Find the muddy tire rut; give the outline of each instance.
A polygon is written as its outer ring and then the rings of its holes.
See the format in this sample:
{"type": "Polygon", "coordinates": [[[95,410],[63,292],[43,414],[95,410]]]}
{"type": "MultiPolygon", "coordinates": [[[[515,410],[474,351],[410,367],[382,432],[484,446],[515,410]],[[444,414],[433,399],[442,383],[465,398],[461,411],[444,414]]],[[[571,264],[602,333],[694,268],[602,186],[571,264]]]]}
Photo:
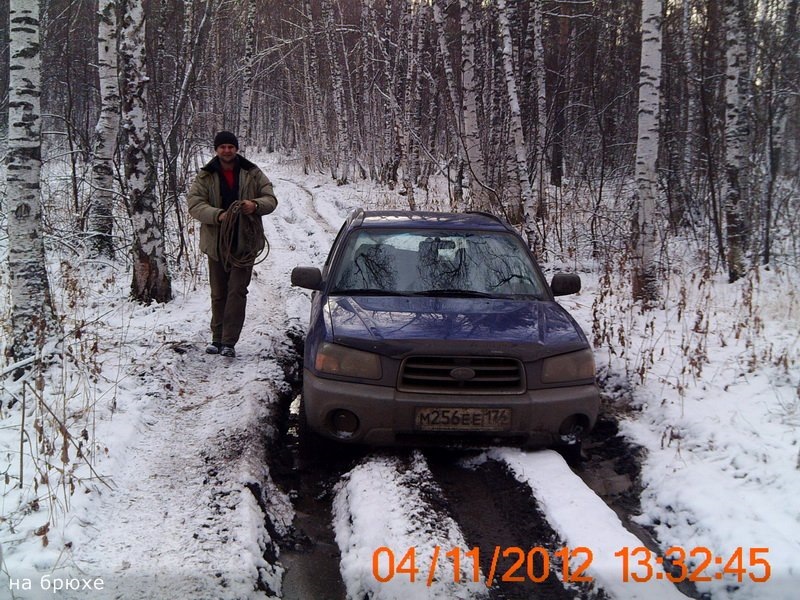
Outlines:
{"type": "MultiPolygon", "coordinates": [[[[433,478],[443,495],[435,500],[435,511],[448,514],[459,524],[467,546],[462,553],[478,547],[483,578],[490,573],[493,554],[498,547],[500,551],[488,596],[495,600],[540,599],[544,600],[603,599],[608,595],[591,584],[563,584],[557,551],[565,545],[543,516],[529,488],[515,479],[503,464],[490,460],[470,462],[480,451],[425,449],[423,453],[433,478]],[[525,555],[534,547],[545,548],[551,558],[548,577],[539,583],[532,581],[526,573],[527,564],[514,565],[521,555],[513,550],[502,555],[503,550],[520,548],[525,555]]],[[[274,481],[291,500],[295,511],[295,518],[291,532],[280,540],[280,562],[285,569],[282,597],[291,600],[311,598],[337,600],[347,597],[340,572],[340,555],[332,527],[332,503],[336,484],[361,461],[374,452],[367,448],[352,447],[326,442],[304,432],[299,413],[302,369],[303,332],[292,330],[286,333],[295,350],[285,357],[283,367],[288,384],[275,425],[279,432],[271,446],[269,465],[274,481]]],[[[631,517],[639,513],[641,450],[627,443],[618,433],[617,418],[612,409],[602,415],[595,429],[585,443],[585,460],[573,469],[618,515],[625,526],[648,546],[658,549],[649,531],[634,523],[631,517]]],[[[537,554],[531,563],[532,573],[544,574],[541,557],[537,554]]],[[[690,597],[699,597],[695,589],[682,587],[682,591],[690,597]]],[[[394,454],[408,458],[409,450],[397,450],[394,454]]]]}
{"type": "Polygon", "coordinates": [[[491,571],[492,557],[499,547],[499,553],[489,597],[498,600],[565,600],[580,597],[602,598],[604,596],[565,587],[551,562],[548,576],[544,581],[535,582],[527,576],[527,567],[537,577],[546,573],[541,553],[534,554],[531,564],[516,564],[522,558],[518,549],[527,556],[530,550],[536,547],[545,548],[551,557],[562,544],[538,508],[528,488],[514,479],[500,463],[487,461],[473,467],[462,466],[463,454],[430,450],[425,453],[431,471],[445,495],[451,513],[460,526],[470,548],[479,547],[481,568],[485,579],[491,571]]]}
{"type": "Polygon", "coordinates": [[[343,448],[333,452],[325,452],[318,444],[318,440],[304,433],[298,410],[299,396],[302,384],[303,333],[293,329],[287,333],[295,352],[285,358],[282,366],[289,386],[280,403],[280,411],[275,424],[278,434],[271,444],[269,460],[270,471],[276,484],[292,501],[295,517],[290,533],[279,540],[280,562],[285,570],[281,597],[287,600],[306,600],[310,598],[322,600],[339,600],[346,597],[345,588],[339,571],[340,555],[331,524],[331,510],[334,486],[353,466],[363,453],[343,448]]]}

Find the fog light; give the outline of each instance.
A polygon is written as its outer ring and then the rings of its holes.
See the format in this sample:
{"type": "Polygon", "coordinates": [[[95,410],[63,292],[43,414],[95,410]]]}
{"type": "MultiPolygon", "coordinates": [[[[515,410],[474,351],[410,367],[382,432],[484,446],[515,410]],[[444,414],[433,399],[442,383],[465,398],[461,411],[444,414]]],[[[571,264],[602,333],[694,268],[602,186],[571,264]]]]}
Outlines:
{"type": "Polygon", "coordinates": [[[562,422],[559,428],[559,434],[563,443],[574,443],[580,440],[585,427],[585,419],[578,415],[571,415],[562,422]]]}
{"type": "Polygon", "coordinates": [[[333,433],[341,437],[351,437],[357,430],[359,426],[359,419],[354,413],[348,410],[338,409],[331,414],[331,424],[333,433]]]}

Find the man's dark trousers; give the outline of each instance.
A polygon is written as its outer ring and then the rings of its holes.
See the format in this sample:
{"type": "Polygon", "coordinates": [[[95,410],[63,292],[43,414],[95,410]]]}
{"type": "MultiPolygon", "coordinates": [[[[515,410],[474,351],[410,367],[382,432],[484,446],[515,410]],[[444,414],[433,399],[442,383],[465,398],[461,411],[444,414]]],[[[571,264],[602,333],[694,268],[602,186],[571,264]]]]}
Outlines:
{"type": "Polygon", "coordinates": [[[253,267],[232,267],[230,271],[226,271],[221,262],[209,258],[209,277],[211,292],[211,300],[212,316],[211,320],[212,340],[223,345],[234,346],[238,340],[242,329],[245,317],[248,288],[251,278],[253,267]]]}

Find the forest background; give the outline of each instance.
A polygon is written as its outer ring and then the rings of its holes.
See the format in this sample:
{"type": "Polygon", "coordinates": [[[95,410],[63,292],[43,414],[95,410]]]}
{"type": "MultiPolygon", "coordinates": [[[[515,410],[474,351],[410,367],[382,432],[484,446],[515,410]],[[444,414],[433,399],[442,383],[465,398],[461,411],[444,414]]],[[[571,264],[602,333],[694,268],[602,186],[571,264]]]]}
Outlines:
{"type": "MultiPolygon", "coordinates": [[[[0,19],[12,26],[0,31],[3,59],[41,73],[41,141],[44,161],[66,162],[70,182],[66,199],[45,192],[46,207],[66,209],[58,218],[45,214],[48,227],[87,243],[95,255],[127,255],[129,236],[115,236],[130,215],[134,238],[134,295],[144,300],[169,298],[167,258],[179,264],[187,253],[183,194],[215,130],[236,130],[244,152],[255,146],[300,157],[308,170],[325,171],[341,183],[365,177],[399,190],[412,211],[432,176],[447,178],[447,208],[495,211],[521,227],[541,258],[570,257],[588,246],[591,259],[633,258],[635,296],[653,303],[665,264],[664,241],[685,234],[698,241],[711,271],[726,270],[732,282],[754,265],[782,261],[781,241],[797,226],[793,205],[800,166],[799,67],[796,0],[678,1],[414,1],[116,0],[19,0],[0,6],[0,19]],[[15,54],[9,43],[15,13],[36,6],[39,45],[15,54]],[[566,227],[576,210],[588,226],[578,239],[566,227]],[[143,251],[155,227],[165,235],[143,251]]],[[[0,126],[6,131],[16,85],[6,71],[0,72],[0,126]]],[[[39,135],[26,127],[21,138],[39,135]]]]}
{"type": "MultiPolygon", "coordinates": [[[[565,1],[431,2],[208,0],[41,0],[41,106],[44,160],[68,160],[70,172],[70,234],[91,233],[97,251],[110,255],[122,242],[110,238],[113,226],[108,207],[133,195],[123,172],[147,172],[145,199],[159,216],[155,225],[165,229],[169,213],[177,219],[177,261],[185,254],[183,192],[214,131],[224,128],[238,132],[245,151],[253,145],[300,156],[308,170],[326,170],[340,183],[366,177],[398,189],[413,211],[431,176],[447,176],[450,208],[490,210],[522,226],[541,256],[576,244],[564,233],[564,207],[585,206],[574,198],[591,198],[586,214],[592,257],[609,256],[608,244],[624,240],[634,249],[641,238],[688,233],[704,240],[712,270],[727,268],[733,281],[751,264],[773,262],[776,239],[794,226],[790,202],[800,167],[800,117],[796,0],[678,1],[565,1]],[[628,201],[611,228],[599,210],[611,196],[628,201]],[[117,169],[119,193],[102,178],[97,164],[110,159],[117,169]],[[130,139],[139,139],[140,153],[130,152],[130,139]]],[[[7,130],[10,76],[0,73],[1,126],[7,130]]],[[[0,19],[7,24],[11,7],[37,4],[28,0],[0,6],[0,19]]],[[[0,31],[4,63],[9,60],[9,33],[14,27],[0,31]]]]}

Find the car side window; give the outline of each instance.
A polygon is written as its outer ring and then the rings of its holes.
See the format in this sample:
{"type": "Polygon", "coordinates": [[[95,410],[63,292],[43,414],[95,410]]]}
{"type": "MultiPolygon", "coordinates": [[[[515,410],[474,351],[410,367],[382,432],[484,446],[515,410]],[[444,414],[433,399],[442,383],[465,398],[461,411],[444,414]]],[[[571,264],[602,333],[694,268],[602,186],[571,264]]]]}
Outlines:
{"type": "Polygon", "coordinates": [[[327,271],[329,270],[333,257],[339,249],[339,244],[342,238],[344,233],[348,226],[347,220],[340,228],[335,238],[330,251],[328,255],[324,264],[323,271],[323,277],[327,276],[327,271]]]}

